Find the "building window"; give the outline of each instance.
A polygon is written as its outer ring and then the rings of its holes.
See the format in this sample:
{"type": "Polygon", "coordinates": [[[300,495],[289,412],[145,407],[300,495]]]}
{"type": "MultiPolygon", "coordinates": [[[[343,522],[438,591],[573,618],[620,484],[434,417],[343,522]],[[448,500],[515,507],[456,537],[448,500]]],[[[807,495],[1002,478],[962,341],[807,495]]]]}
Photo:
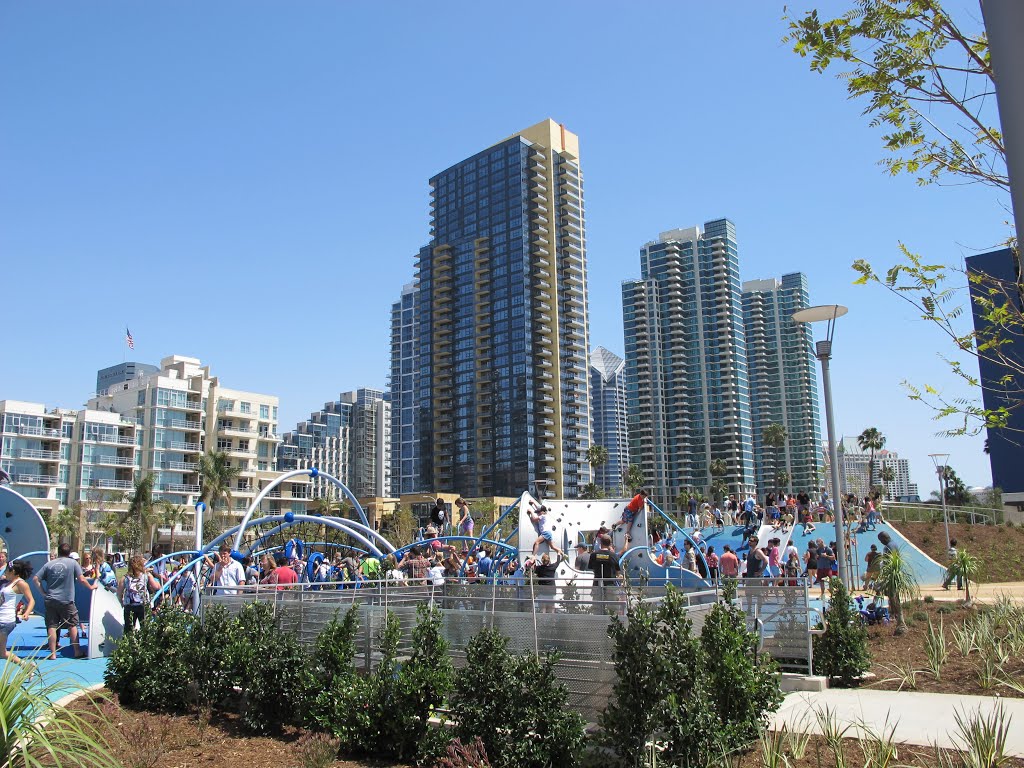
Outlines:
{"type": "Polygon", "coordinates": [[[251,414],[251,403],[243,401],[240,404],[240,409],[241,413],[246,414],[251,414]]]}
{"type": "Polygon", "coordinates": [[[269,406],[260,404],[259,409],[259,419],[269,419],[269,406]]]}

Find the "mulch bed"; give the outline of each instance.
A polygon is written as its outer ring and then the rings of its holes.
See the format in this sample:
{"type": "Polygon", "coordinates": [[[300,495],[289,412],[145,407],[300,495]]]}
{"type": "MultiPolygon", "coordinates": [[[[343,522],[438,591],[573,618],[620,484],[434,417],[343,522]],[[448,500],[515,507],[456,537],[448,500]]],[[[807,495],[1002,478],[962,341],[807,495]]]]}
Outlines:
{"type": "MultiPolygon", "coordinates": [[[[981,568],[977,581],[981,583],[1024,581],[1024,526],[954,524],[950,523],[950,538],[957,539],[959,548],[967,551],[979,559],[981,568]]],[[[940,522],[901,523],[896,519],[895,526],[906,538],[940,564],[946,565],[948,560],[944,525],[940,522]]]]}
{"type": "MultiPolygon", "coordinates": [[[[916,678],[916,689],[903,684],[903,690],[971,695],[993,695],[997,693],[1004,697],[1024,697],[1021,693],[998,683],[988,691],[982,687],[978,674],[980,664],[979,655],[976,651],[965,659],[953,641],[952,628],[972,619],[979,611],[988,610],[985,606],[966,607],[962,602],[918,602],[904,607],[904,614],[907,619],[908,631],[901,636],[893,636],[894,623],[868,627],[870,652],[872,657],[871,673],[876,677],[865,682],[865,686],[885,690],[898,690],[901,682],[890,679],[898,675],[892,670],[895,664],[904,664],[920,671],[916,678]],[[928,669],[928,658],[925,649],[925,641],[928,617],[936,628],[942,620],[950,658],[941,670],[938,681],[928,669]]],[[[1003,669],[1001,673],[1024,683],[1024,660],[1016,656],[1003,669]]]]}
{"type": "MultiPolygon", "coordinates": [[[[200,766],[244,766],[248,768],[300,768],[310,764],[304,759],[301,733],[291,728],[278,738],[251,735],[245,729],[236,715],[218,715],[209,723],[194,715],[171,715],[132,710],[109,703],[102,706],[104,713],[114,725],[118,735],[110,740],[113,751],[126,768],[196,768],[200,766]]],[[[793,757],[793,735],[780,735],[777,741],[793,768],[819,768],[838,764],[831,749],[822,737],[807,736],[804,755],[799,759],[793,757]]],[[[898,745],[898,764],[920,768],[933,768],[938,762],[934,748],[911,745],[898,745]]],[[[758,746],[746,753],[730,756],[727,764],[732,768],[771,768],[773,763],[765,761],[758,746]]],[[[846,738],[843,745],[848,766],[866,765],[863,745],[855,738],[846,738]]],[[[329,768],[411,768],[409,766],[383,761],[361,761],[335,760],[329,768]]],[[[1012,759],[1003,764],[1014,768],[1024,768],[1024,759],[1012,759]]],[[[81,700],[75,707],[84,711],[90,706],[81,700]]]]}

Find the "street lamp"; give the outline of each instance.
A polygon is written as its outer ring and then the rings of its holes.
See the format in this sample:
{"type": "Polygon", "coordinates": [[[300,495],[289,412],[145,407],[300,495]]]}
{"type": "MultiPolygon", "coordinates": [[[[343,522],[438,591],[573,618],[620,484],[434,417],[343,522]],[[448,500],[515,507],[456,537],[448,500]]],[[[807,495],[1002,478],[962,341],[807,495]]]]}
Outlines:
{"type": "Polygon", "coordinates": [[[843,503],[839,497],[839,472],[833,413],[829,363],[831,354],[835,320],[849,312],[845,306],[837,305],[820,305],[801,310],[792,315],[793,321],[799,323],[827,322],[826,339],[816,342],[816,355],[821,364],[827,431],[829,446],[829,460],[832,479],[834,517],[839,578],[845,584],[849,585],[849,573],[845,543],[843,503]]]}
{"type": "Polygon", "coordinates": [[[938,453],[929,455],[933,462],[939,477],[940,493],[947,547],[947,552],[950,548],[950,538],[946,505],[946,491],[947,469],[948,461],[950,454],[941,454],[938,453]]]}

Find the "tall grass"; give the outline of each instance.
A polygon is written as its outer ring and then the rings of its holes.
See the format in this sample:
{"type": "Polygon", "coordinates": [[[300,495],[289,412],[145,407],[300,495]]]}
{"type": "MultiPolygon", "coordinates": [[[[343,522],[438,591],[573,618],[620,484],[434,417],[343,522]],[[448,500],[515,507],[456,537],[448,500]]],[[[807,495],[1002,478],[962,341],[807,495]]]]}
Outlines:
{"type": "Polygon", "coordinates": [[[949,654],[944,628],[944,621],[941,615],[937,629],[929,617],[925,639],[925,649],[929,668],[936,680],[940,680],[942,668],[948,660],[949,654]]]}

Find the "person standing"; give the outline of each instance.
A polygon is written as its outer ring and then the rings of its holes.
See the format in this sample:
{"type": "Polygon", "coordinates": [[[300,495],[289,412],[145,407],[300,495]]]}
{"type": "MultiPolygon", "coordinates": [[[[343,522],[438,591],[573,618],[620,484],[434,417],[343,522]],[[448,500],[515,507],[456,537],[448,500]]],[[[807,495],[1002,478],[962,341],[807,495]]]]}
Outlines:
{"type": "Polygon", "coordinates": [[[214,567],[212,581],[213,585],[222,589],[216,590],[217,594],[234,595],[238,593],[237,587],[245,583],[245,573],[241,564],[232,558],[230,545],[222,544],[218,552],[218,560],[214,567]]]}
{"type": "MultiPolygon", "coordinates": [[[[951,566],[958,554],[957,545],[957,539],[951,538],[947,556],[951,566]]],[[[944,590],[949,590],[951,584],[954,579],[954,575],[951,568],[948,568],[942,585],[944,590]]],[[[957,573],[955,577],[957,584],[957,589],[962,591],[963,585],[962,576],[957,573]]]]}
{"type": "Polygon", "coordinates": [[[594,576],[595,590],[593,594],[603,602],[607,601],[611,593],[608,588],[613,586],[620,571],[619,559],[631,542],[631,537],[627,534],[622,550],[616,554],[612,548],[612,537],[607,534],[602,534],[598,540],[599,548],[591,553],[589,560],[589,566],[594,576]]]}
{"type": "Polygon", "coordinates": [[[118,586],[118,582],[114,570],[108,561],[102,548],[97,547],[92,550],[92,554],[93,566],[97,580],[106,589],[111,592],[116,592],[118,586]]]}
{"type": "Polygon", "coordinates": [[[745,578],[763,578],[768,562],[768,558],[764,551],[758,547],[758,537],[755,535],[750,537],[748,541],[749,549],[746,560],[746,569],[744,575],[745,578]]]}
{"type": "Polygon", "coordinates": [[[149,605],[151,595],[160,589],[160,583],[152,574],[151,570],[146,568],[144,558],[140,555],[135,555],[129,561],[128,569],[121,581],[118,591],[118,597],[123,606],[124,634],[129,634],[144,621],[149,605]]]}
{"type": "Polygon", "coordinates": [[[459,535],[467,537],[473,537],[474,533],[474,523],[469,506],[465,499],[460,497],[454,502],[459,511],[459,535]]]}
{"type": "Polygon", "coordinates": [[[26,560],[18,559],[8,564],[2,580],[0,580],[0,659],[10,661],[20,666],[29,673],[30,679],[35,673],[36,665],[30,661],[21,659],[13,651],[7,652],[7,638],[14,630],[18,622],[28,618],[34,608],[34,599],[27,580],[32,572],[32,565],[26,560]]]}
{"type": "Polygon", "coordinates": [[[50,654],[48,658],[52,660],[56,659],[58,633],[60,629],[67,627],[72,650],[75,658],[81,658],[85,656],[78,643],[78,634],[79,619],[75,601],[75,582],[81,583],[86,589],[94,590],[99,587],[98,582],[91,583],[86,579],[78,562],[70,557],[71,547],[66,543],[61,543],[58,548],[58,557],[47,562],[33,578],[36,585],[44,595],[45,619],[50,654]]]}
{"type": "Polygon", "coordinates": [[[442,534],[445,532],[448,521],[448,513],[446,504],[443,498],[437,498],[434,506],[430,511],[430,521],[442,534]]]}
{"type": "Polygon", "coordinates": [[[739,571],[739,559],[728,544],[723,546],[723,553],[719,559],[719,568],[723,578],[734,579],[738,577],[739,571]]]}

